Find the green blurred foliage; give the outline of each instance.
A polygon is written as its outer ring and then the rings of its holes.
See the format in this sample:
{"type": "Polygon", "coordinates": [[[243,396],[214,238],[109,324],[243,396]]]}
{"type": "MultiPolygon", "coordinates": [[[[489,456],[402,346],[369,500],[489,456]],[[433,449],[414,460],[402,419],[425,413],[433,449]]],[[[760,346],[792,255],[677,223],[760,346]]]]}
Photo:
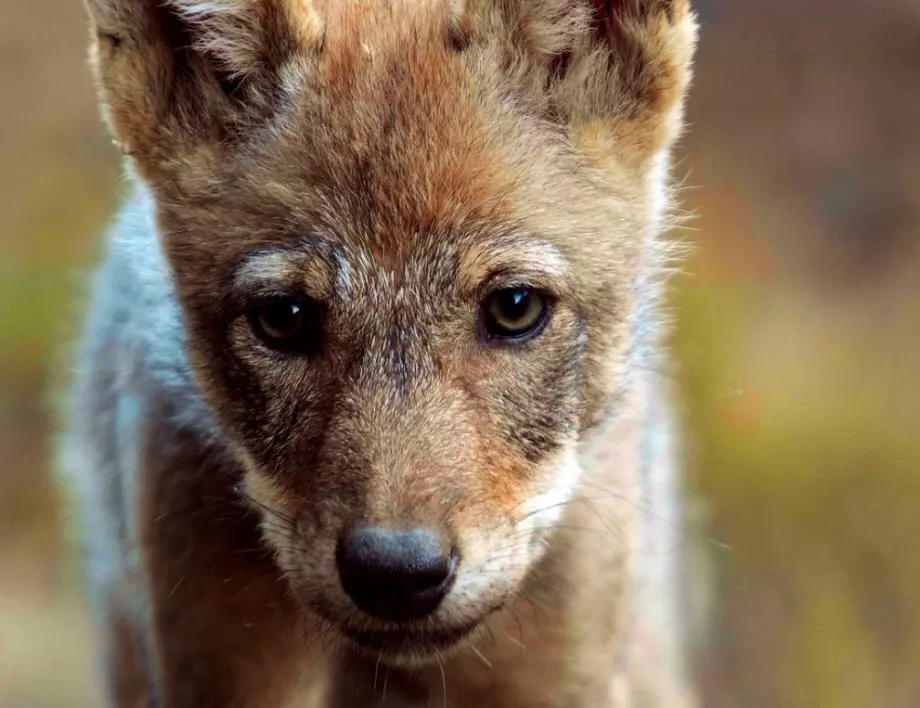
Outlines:
{"type": "Polygon", "coordinates": [[[713,706],[756,705],[811,708],[917,705],[903,696],[916,696],[920,648],[920,556],[915,552],[920,536],[920,444],[915,431],[920,415],[920,385],[909,355],[880,367],[879,351],[902,344],[910,316],[875,329],[872,339],[843,338],[838,327],[814,316],[801,318],[800,301],[761,317],[779,317],[762,350],[756,339],[764,322],[750,319],[765,299],[759,288],[718,286],[686,280],[675,297],[680,317],[674,344],[680,365],[686,427],[690,435],[690,469],[694,485],[708,502],[713,536],[730,549],[711,549],[717,560],[718,619],[713,656],[703,659],[703,676],[713,695],[713,706]]]}
{"type": "Polygon", "coordinates": [[[714,546],[716,621],[711,644],[698,661],[708,707],[771,706],[786,708],[906,707],[920,705],[920,495],[920,380],[916,353],[920,344],[920,203],[915,186],[920,173],[920,148],[912,137],[920,119],[920,18],[903,3],[798,3],[782,0],[772,3],[736,2],[713,13],[703,29],[696,90],[690,105],[692,128],[683,162],[691,168],[689,203],[698,217],[688,238],[699,246],[674,291],[677,325],[673,342],[689,448],[688,465],[692,486],[707,503],[711,535],[730,548],[714,546]]]}

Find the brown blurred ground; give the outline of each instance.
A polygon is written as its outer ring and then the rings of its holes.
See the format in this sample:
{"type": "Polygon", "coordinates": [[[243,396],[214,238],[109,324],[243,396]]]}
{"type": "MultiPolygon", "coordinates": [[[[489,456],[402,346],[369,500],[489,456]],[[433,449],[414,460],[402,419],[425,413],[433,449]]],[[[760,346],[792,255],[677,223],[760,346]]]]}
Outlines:
{"type": "MultiPolygon", "coordinates": [[[[696,86],[690,108],[691,128],[679,165],[689,207],[698,215],[687,237],[698,246],[675,295],[677,375],[688,425],[692,482],[707,500],[711,535],[730,549],[713,546],[718,593],[715,631],[698,658],[709,708],[906,708],[920,705],[920,335],[920,12],[916,0],[700,1],[704,22],[696,86]]],[[[90,635],[80,595],[73,545],[67,538],[48,464],[52,386],[66,364],[60,351],[73,330],[81,275],[97,251],[98,237],[119,192],[117,160],[98,122],[84,59],[84,22],[78,0],[0,0],[0,474],[0,708],[93,706],[90,635]]]]}

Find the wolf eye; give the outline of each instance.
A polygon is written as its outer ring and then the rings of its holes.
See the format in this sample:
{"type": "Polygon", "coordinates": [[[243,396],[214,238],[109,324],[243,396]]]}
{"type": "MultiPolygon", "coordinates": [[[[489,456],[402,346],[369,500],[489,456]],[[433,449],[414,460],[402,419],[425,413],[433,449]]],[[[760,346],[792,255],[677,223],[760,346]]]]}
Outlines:
{"type": "Polygon", "coordinates": [[[485,333],[489,339],[518,340],[525,339],[539,334],[546,322],[549,309],[549,299],[546,295],[526,287],[497,289],[487,297],[483,307],[485,333]]]}
{"type": "Polygon", "coordinates": [[[322,332],[321,308],[319,303],[309,298],[279,297],[265,300],[255,306],[249,313],[250,326],[256,335],[266,344],[274,349],[304,353],[311,353],[318,348],[322,332]]]}

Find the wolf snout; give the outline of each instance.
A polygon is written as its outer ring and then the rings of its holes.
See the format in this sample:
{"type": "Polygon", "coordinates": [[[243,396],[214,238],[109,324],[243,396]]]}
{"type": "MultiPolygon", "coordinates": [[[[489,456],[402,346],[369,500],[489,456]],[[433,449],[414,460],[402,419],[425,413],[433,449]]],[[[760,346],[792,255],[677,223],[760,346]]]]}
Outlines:
{"type": "Polygon", "coordinates": [[[406,621],[421,618],[434,612],[450,589],[456,573],[457,556],[432,529],[422,528],[407,530],[397,530],[376,526],[362,526],[346,531],[339,540],[336,553],[336,561],[342,587],[358,608],[376,618],[389,621],[406,621]]]}

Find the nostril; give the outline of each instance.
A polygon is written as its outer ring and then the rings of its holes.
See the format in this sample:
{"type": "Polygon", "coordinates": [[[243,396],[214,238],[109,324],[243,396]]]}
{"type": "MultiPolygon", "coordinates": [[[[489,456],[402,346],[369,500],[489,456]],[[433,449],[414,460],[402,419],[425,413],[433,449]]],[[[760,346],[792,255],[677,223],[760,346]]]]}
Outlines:
{"type": "Polygon", "coordinates": [[[444,545],[439,537],[430,529],[417,529],[400,531],[378,527],[366,526],[350,530],[339,541],[336,557],[342,587],[360,609],[378,618],[396,621],[418,618],[431,613],[440,603],[452,584],[456,567],[456,557],[444,545]]]}

